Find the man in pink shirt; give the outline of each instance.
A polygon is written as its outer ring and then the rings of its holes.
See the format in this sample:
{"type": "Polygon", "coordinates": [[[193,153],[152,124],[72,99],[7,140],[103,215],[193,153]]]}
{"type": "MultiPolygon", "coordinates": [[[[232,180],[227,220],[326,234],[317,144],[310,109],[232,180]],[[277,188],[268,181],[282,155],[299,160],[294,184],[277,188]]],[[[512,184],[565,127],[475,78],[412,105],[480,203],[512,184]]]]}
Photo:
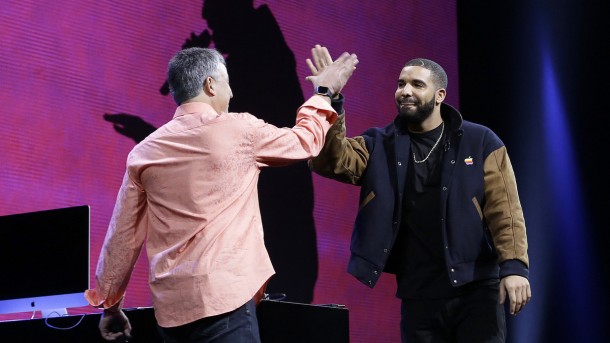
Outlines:
{"type": "MultiPolygon", "coordinates": [[[[331,103],[342,112],[342,103],[336,106],[337,96],[353,72],[358,61],[356,55],[345,53],[322,72],[307,79],[313,83],[316,93],[298,109],[295,126],[291,128],[277,128],[247,113],[229,113],[228,109],[232,93],[224,59],[215,49],[189,48],[179,52],[169,62],[168,79],[173,96],[178,106],[173,119],[151,134],[131,151],[127,159],[127,167],[97,266],[96,288],[84,292],[90,304],[104,310],[99,326],[103,338],[109,341],[120,341],[130,337],[131,326],[121,308],[129,278],[144,243],[149,262],[149,281],[154,309],[160,332],[166,342],[260,342],[255,306],[274,270],[265,247],[258,201],[257,182],[261,167],[282,166],[316,156],[322,147],[326,133],[338,116],[331,103]],[[119,326],[120,330],[114,333],[110,328],[119,326]]],[[[261,78],[261,96],[269,98],[269,106],[273,106],[273,85],[266,85],[261,78]]]]}

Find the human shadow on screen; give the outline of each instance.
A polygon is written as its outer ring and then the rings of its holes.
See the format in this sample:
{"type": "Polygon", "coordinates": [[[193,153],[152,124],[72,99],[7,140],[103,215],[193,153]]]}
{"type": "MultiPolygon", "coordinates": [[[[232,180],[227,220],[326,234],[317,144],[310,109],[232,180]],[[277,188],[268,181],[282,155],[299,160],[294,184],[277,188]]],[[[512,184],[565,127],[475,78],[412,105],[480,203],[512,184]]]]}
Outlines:
{"type": "Polygon", "coordinates": [[[105,113],[103,116],[104,120],[112,123],[115,131],[127,137],[133,139],[137,144],[157,129],[156,127],[137,116],[125,113],[105,113]]]}
{"type": "MultiPolygon", "coordinates": [[[[212,33],[205,29],[200,34],[192,33],[182,47],[208,47],[212,44],[226,57],[231,86],[234,96],[230,104],[230,112],[248,112],[278,127],[292,127],[295,123],[296,110],[305,101],[297,75],[294,55],[287,45],[280,29],[268,6],[264,5],[254,8],[252,0],[207,0],[203,2],[202,15],[212,33]]],[[[285,300],[294,302],[311,303],[318,272],[317,242],[313,212],[314,204],[312,175],[305,161],[290,166],[278,168],[263,168],[258,184],[260,206],[265,234],[265,242],[276,273],[268,285],[267,294],[286,294],[285,300]]],[[[124,113],[106,114],[104,119],[113,123],[116,131],[138,142],[156,129],[138,117],[124,113]]],[[[159,88],[162,95],[170,94],[167,82],[159,88]]]]}

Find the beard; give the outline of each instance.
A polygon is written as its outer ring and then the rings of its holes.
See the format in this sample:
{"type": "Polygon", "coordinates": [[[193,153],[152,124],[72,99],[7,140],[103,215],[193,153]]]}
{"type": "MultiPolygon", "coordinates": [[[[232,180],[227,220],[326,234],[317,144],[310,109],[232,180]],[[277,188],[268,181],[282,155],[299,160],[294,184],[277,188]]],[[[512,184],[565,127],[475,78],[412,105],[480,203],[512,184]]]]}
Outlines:
{"type": "Polygon", "coordinates": [[[400,105],[397,105],[398,109],[398,113],[399,117],[403,118],[407,123],[416,124],[420,124],[429,117],[432,113],[434,109],[435,105],[435,101],[434,96],[430,101],[422,104],[419,102],[415,103],[415,108],[411,109],[401,108],[400,105]]]}

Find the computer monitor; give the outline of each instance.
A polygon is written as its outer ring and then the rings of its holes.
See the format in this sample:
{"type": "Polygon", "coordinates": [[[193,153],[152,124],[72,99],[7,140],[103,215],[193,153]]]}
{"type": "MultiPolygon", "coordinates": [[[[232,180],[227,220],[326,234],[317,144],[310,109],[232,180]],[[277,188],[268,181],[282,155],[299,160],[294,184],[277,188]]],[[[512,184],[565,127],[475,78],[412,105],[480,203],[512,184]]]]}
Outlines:
{"type": "Polygon", "coordinates": [[[2,278],[0,285],[0,314],[26,312],[40,310],[44,317],[55,312],[60,315],[67,314],[66,308],[86,306],[88,304],[84,297],[84,291],[89,288],[90,276],[89,268],[90,254],[89,244],[90,240],[90,209],[88,205],[77,206],[34,212],[0,216],[0,271],[2,278]]]}

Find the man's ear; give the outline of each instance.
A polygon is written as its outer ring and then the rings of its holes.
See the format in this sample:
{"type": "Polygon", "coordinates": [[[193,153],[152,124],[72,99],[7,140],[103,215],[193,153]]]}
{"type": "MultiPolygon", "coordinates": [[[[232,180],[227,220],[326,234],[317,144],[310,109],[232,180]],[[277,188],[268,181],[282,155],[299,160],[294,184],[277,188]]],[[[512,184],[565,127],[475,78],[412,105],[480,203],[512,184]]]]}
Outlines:
{"type": "Polygon", "coordinates": [[[211,77],[207,77],[204,82],[204,91],[211,96],[214,96],[216,93],[214,87],[214,79],[211,77]]]}
{"type": "Polygon", "coordinates": [[[435,101],[437,105],[443,102],[446,96],[446,90],[443,88],[441,88],[437,90],[436,93],[435,97],[436,97],[435,101]]]}

